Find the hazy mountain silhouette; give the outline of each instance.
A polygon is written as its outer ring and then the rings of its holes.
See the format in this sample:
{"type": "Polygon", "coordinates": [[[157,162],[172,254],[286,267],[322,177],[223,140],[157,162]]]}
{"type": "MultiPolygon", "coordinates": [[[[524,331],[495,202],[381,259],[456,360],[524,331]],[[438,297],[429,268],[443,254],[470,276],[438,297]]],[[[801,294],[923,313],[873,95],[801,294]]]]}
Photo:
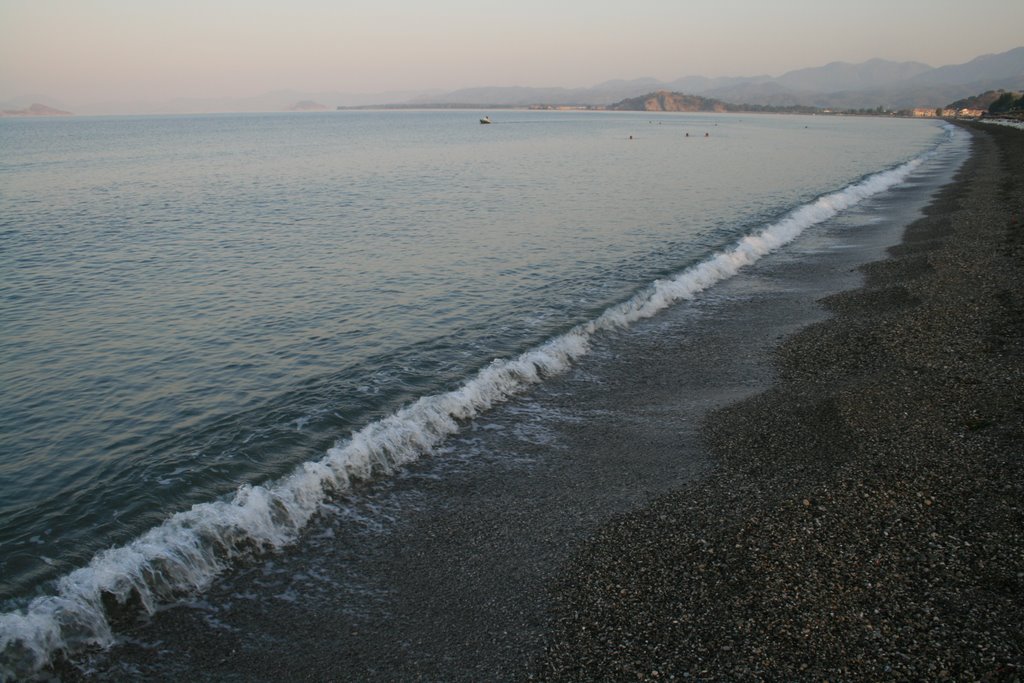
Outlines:
{"type": "Polygon", "coordinates": [[[981,56],[964,64],[934,67],[918,62],[897,62],[875,58],[859,64],[833,62],[823,66],[794,70],[777,77],[766,76],[717,78],[689,76],[665,83],[651,78],[607,81],[591,88],[517,88],[485,87],[462,89],[440,95],[421,96],[412,101],[421,104],[529,105],[533,104],[604,105],[662,90],[698,95],[738,104],[756,104],[776,106],[806,105],[827,108],[874,108],[880,105],[894,109],[924,106],[938,106],[991,89],[1024,89],[1024,46],[999,54],[981,56]]]}
{"type": "Polygon", "coordinates": [[[964,64],[940,67],[920,74],[910,79],[915,85],[955,85],[968,84],[981,81],[992,81],[1011,80],[1024,78],[1024,46],[1003,53],[980,56],[964,64]]]}
{"type": "Polygon", "coordinates": [[[1024,90],[1024,46],[998,54],[983,55],[963,64],[934,67],[918,62],[901,62],[873,59],[857,64],[834,62],[818,67],[797,69],[778,76],[724,77],[711,78],[692,74],[666,83],[653,78],[615,79],[584,88],[474,87],[447,92],[438,90],[366,93],[276,91],[246,98],[178,98],[155,101],[127,101],[91,103],[65,102],[39,93],[0,103],[0,109],[20,109],[34,102],[82,114],[128,113],[133,114],[162,113],[251,112],[286,111],[298,101],[323,102],[328,108],[361,106],[402,105],[406,106],[447,105],[489,106],[498,105],[526,106],[539,104],[600,106],[662,90],[718,99],[728,103],[779,106],[809,106],[838,109],[936,107],[989,90],[1024,90]]]}
{"type": "Polygon", "coordinates": [[[853,64],[842,62],[833,62],[821,67],[801,69],[789,72],[773,81],[786,88],[794,90],[825,92],[835,92],[872,89],[893,85],[934,70],[931,66],[917,62],[896,62],[879,59],[874,59],[858,64],[853,64]]]}

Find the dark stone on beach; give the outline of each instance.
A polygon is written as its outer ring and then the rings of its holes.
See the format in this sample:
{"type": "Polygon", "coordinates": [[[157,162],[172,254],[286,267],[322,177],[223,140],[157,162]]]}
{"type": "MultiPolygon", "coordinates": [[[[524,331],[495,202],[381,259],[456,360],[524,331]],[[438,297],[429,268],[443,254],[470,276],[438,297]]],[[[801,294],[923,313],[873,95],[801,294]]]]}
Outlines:
{"type": "Polygon", "coordinates": [[[973,156],[886,260],[865,267],[866,286],[825,300],[834,317],[786,339],[776,356],[781,381],[769,391],[716,412],[705,423],[706,441],[721,464],[710,476],[603,527],[567,565],[553,588],[554,602],[544,656],[535,663],[534,677],[543,680],[1020,680],[1024,673],[1024,325],[1024,130],[976,125],[973,156]]]}

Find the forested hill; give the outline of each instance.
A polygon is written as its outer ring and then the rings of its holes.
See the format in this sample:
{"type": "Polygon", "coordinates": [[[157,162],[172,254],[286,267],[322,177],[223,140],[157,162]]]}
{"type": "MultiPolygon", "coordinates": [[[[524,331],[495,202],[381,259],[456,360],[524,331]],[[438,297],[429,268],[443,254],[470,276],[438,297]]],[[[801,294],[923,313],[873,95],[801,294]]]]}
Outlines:
{"type": "Polygon", "coordinates": [[[625,99],[608,107],[613,110],[632,111],[694,112],[725,112],[730,110],[728,104],[716,99],[661,90],[638,97],[625,99]]]}
{"type": "Polygon", "coordinates": [[[638,97],[625,99],[606,107],[610,110],[623,111],[681,112],[798,112],[810,112],[817,111],[812,107],[793,106],[739,105],[724,102],[716,99],[661,90],[638,97]]]}

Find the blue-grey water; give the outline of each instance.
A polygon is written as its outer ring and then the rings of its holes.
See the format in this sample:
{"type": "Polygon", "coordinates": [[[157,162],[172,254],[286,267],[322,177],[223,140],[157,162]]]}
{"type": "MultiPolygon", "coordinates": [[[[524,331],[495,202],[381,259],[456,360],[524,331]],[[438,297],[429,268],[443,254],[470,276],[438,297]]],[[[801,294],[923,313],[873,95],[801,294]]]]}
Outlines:
{"type": "Polygon", "coordinates": [[[919,160],[949,139],[950,131],[932,123],[874,118],[503,112],[483,127],[474,112],[334,112],[302,114],[0,120],[0,587],[0,647],[39,638],[37,653],[77,638],[105,643],[107,631],[95,612],[102,592],[123,595],[135,589],[156,603],[185,584],[201,587],[247,545],[290,543],[329,491],[391,473],[444,441],[468,420],[585,355],[590,338],[693,296],[848,205],[900,182],[919,160]]]}

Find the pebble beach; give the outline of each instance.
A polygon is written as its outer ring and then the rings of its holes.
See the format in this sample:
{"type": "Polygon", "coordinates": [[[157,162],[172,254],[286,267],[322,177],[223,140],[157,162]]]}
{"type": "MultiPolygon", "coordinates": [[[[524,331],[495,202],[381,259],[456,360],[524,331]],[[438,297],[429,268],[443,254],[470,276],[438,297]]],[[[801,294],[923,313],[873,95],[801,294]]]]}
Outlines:
{"type": "Polygon", "coordinates": [[[717,465],[710,475],[605,525],[565,564],[554,584],[550,626],[531,677],[543,680],[1021,680],[1024,671],[1024,340],[1024,130],[967,123],[975,138],[972,156],[886,259],[864,267],[865,286],[823,300],[832,317],[788,337],[773,354],[778,381],[765,392],[713,412],[703,423],[703,438],[717,465]]]}
{"type": "Polygon", "coordinates": [[[969,159],[964,138],[955,164],[817,232],[777,257],[768,257],[701,297],[605,342],[592,363],[488,414],[487,426],[458,437],[474,444],[494,433],[498,446],[461,465],[425,461],[362,491],[366,519],[381,519],[377,531],[327,515],[308,530],[305,543],[242,565],[193,601],[138,619],[126,614],[118,644],[61,661],[45,673],[66,680],[655,681],[1020,680],[1024,666],[1024,515],[1022,501],[1024,311],[1022,257],[1024,130],[966,123],[973,140],[969,159]],[[503,430],[522,429],[524,411],[549,416],[510,458],[503,430]],[[331,590],[307,586],[312,575],[331,590]]]}

